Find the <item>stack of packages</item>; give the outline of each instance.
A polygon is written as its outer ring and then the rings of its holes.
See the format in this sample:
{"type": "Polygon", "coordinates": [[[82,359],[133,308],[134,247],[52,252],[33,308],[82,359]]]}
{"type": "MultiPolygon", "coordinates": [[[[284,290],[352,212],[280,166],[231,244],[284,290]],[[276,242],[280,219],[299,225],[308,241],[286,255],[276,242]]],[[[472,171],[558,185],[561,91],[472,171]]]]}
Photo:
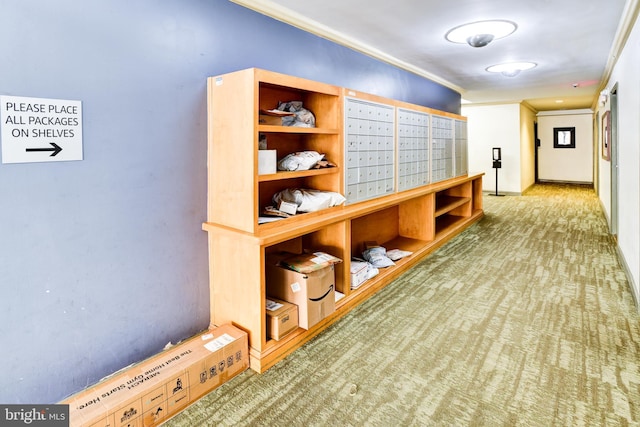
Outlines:
{"type": "Polygon", "coordinates": [[[364,242],[365,249],[362,255],[364,259],[354,258],[351,261],[350,274],[351,272],[351,289],[354,290],[358,288],[367,280],[376,276],[379,272],[379,268],[383,268],[395,265],[395,261],[412,254],[412,252],[395,249],[387,251],[386,249],[375,242],[364,242]]]}

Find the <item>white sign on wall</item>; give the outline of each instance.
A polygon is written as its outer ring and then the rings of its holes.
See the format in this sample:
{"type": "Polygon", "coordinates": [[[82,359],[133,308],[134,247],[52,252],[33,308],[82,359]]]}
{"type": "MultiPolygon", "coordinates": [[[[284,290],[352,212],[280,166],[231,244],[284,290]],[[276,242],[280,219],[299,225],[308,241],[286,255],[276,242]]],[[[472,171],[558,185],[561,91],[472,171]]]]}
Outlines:
{"type": "Polygon", "coordinates": [[[20,163],[83,160],[82,124],[82,101],[9,96],[0,96],[0,119],[2,154],[2,163],[20,163]]]}

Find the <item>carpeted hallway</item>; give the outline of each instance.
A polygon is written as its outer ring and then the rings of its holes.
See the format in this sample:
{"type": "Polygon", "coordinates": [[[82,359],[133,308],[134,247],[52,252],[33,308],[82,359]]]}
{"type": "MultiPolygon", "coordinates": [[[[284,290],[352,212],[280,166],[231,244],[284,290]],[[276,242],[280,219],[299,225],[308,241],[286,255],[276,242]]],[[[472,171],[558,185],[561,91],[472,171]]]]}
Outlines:
{"type": "Polygon", "coordinates": [[[296,352],[261,376],[249,370],[206,396],[164,425],[169,426],[578,426],[617,426],[640,425],[640,320],[625,274],[622,270],[595,192],[586,186],[547,184],[535,186],[522,196],[484,197],[485,218],[423,261],[296,352]]]}

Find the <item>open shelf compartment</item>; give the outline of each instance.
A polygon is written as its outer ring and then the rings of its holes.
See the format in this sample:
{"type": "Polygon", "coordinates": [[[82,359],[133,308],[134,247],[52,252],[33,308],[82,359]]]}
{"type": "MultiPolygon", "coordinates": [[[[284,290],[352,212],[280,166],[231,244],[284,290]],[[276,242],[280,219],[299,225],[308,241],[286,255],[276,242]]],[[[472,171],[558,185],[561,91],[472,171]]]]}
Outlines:
{"type": "MultiPolygon", "coordinates": [[[[428,220],[433,209],[434,199],[432,194],[427,194],[368,214],[351,220],[351,257],[361,258],[367,242],[374,242],[388,250],[397,249],[411,252],[417,256],[426,249],[434,238],[433,223],[428,220]]],[[[378,275],[368,280],[356,289],[348,289],[347,295],[363,291],[378,282],[384,282],[388,275],[394,275],[393,271],[407,262],[411,256],[395,261],[396,265],[380,269],[378,275]]]]}
{"type": "MultiPolygon", "coordinates": [[[[335,277],[335,290],[344,294],[345,288],[345,270],[345,260],[349,255],[345,249],[347,246],[344,241],[346,234],[346,222],[340,221],[300,236],[295,237],[269,246],[265,248],[265,267],[271,255],[283,252],[298,254],[313,252],[324,252],[340,259],[344,261],[333,266],[335,277]]],[[[278,341],[267,338],[265,330],[265,340],[262,346],[264,349],[280,346],[287,342],[288,334],[287,339],[278,341]]],[[[270,296],[270,285],[269,278],[265,276],[265,288],[264,293],[266,298],[270,296]]],[[[299,328],[299,333],[306,333],[306,330],[299,328]]],[[[295,335],[296,331],[289,333],[295,335]]],[[[266,311],[264,315],[266,318],[266,311]]]]}

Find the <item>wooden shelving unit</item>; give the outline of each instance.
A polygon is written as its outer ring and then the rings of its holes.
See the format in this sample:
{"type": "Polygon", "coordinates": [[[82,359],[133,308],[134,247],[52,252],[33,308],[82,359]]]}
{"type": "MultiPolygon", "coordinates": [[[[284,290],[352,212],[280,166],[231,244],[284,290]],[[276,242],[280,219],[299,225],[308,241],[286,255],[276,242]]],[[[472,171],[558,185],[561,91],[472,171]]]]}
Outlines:
{"type": "Polygon", "coordinates": [[[338,167],[331,167],[333,168],[316,169],[305,171],[283,171],[272,174],[267,174],[259,175],[258,180],[260,182],[273,181],[314,176],[322,175],[335,174],[340,172],[338,167]]]}
{"type": "MultiPolygon", "coordinates": [[[[249,333],[251,368],[261,373],[302,345],[426,256],[482,217],[482,174],[460,176],[355,202],[260,225],[257,217],[275,192],[287,188],[310,188],[345,193],[344,89],[329,85],[258,69],[249,69],[208,79],[209,135],[209,167],[208,220],[203,226],[209,237],[211,324],[216,325],[231,322],[249,333]],[[306,249],[324,251],[342,259],[335,267],[335,286],[344,296],[336,305],[336,311],[308,330],[299,328],[278,341],[267,339],[265,299],[269,292],[269,284],[265,276],[265,261],[268,254],[280,251],[301,253],[306,249]],[[258,142],[261,133],[266,135],[268,149],[277,149],[278,159],[294,151],[313,150],[324,154],[337,167],[325,169],[258,175],[258,142]],[[350,267],[352,257],[361,255],[365,241],[375,241],[388,249],[402,249],[413,253],[353,290],[350,286],[350,267]],[[276,108],[278,101],[300,100],[316,117],[316,128],[294,128],[258,124],[258,110],[276,108]]],[[[386,100],[386,104],[396,107],[393,100],[386,100]]]]}

